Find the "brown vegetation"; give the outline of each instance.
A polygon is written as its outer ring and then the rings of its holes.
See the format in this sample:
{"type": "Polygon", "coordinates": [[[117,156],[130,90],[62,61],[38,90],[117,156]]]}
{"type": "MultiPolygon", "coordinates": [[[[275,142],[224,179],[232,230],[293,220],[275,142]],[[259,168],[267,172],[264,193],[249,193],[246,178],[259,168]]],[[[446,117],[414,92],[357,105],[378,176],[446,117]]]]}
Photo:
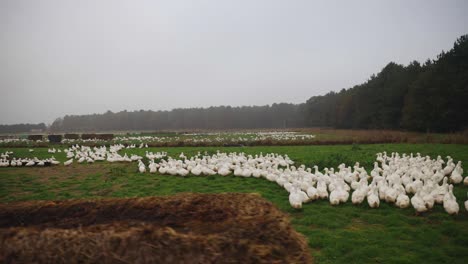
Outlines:
{"type": "Polygon", "coordinates": [[[288,218],[269,202],[254,194],[180,194],[176,196],[121,199],[20,202],[0,205],[0,262],[5,263],[156,263],[308,263],[312,262],[307,244],[303,236],[297,233],[290,225],[288,218]]]}
{"type": "Polygon", "coordinates": [[[354,143],[365,144],[390,143],[431,143],[454,144],[468,144],[468,130],[454,133],[424,133],[396,130],[369,130],[363,129],[359,130],[347,129],[317,128],[306,128],[302,129],[295,129],[294,131],[313,134],[316,135],[316,144],[350,144],[354,143]]]}

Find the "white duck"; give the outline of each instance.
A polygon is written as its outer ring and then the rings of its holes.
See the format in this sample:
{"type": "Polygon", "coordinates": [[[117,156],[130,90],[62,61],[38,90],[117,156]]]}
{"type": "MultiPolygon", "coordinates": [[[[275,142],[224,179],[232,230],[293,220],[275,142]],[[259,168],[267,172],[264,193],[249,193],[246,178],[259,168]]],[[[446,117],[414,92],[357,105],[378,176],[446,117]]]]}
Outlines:
{"type": "Polygon", "coordinates": [[[451,176],[450,177],[451,182],[455,184],[458,184],[462,182],[463,180],[462,174],[461,176],[459,169],[458,171],[457,167],[458,168],[457,166],[452,172],[451,176]]]}
{"type": "Polygon", "coordinates": [[[353,192],[352,195],[351,199],[353,204],[361,204],[364,200],[366,196],[366,192],[367,193],[365,188],[359,188],[353,192]]]}
{"type": "Polygon", "coordinates": [[[376,186],[370,188],[367,194],[367,201],[370,208],[378,208],[380,204],[380,200],[378,194],[377,196],[377,191],[378,191],[376,186]]]}
{"type": "Polygon", "coordinates": [[[307,188],[307,194],[311,202],[312,201],[318,199],[319,197],[317,189],[313,186],[309,186],[311,187],[307,188]]]}
{"type": "Polygon", "coordinates": [[[68,166],[72,164],[73,162],[73,158],[70,159],[64,162],[64,166],[68,166]]]}
{"type": "MultiPolygon", "coordinates": [[[[202,170],[200,165],[195,166],[191,171],[191,175],[192,174],[196,176],[199,176],[201,174],[202,170]]],[[[163,172],[162,174],[164,174],[163,172]]]]}
{"type": "MultiPolygon", "coordinates": [[[[468,200],[466,200],[464,204],[465,206],[465,210],[468,211],[468,200]]],[[[468,197],[468,193],[467,191],[467,195],[468,197]]]]}
{"type": "Polygon", "coordinates": [[[427,211],[428,209],[424,201],[421,196],[420,192],[418,191],[411,199],[411,203],[414,209],[415,209],[417,213],[422,213],[427,211]]]}
{"type": "Polygon", "coordinates": [[[337,188],[335,189],[331,192],[330,193],[329,200],[331,205],[338,205],[340,202],[340,190],[341,189],[337,188]]]}
{"type": "Polygon", "coordinates": [[[445,178],[444,176],[442,185],[436,185],[436,187],[432,192],[432,194],[434,198],[435,203],[440,204],[442,204],[444,199],[444,197],[448,189],[447,180],[448,180],[446,176],[445,178]]]}
{"type": "Polygon", "coordinates": [[[302,199],[300,194],[294,190],[293,189],[289,195],[289,199],[290,205],[294,208],[298,209],[302,208],[302,199]]]}
{"type": "Polygon", "coordinates": [[[455,164],[453,163],[453,159],[449,156],[446,157],[448,158],[447,165],[443,170],[444,175],[450,175],[454,169],[455,168],[455,164]]]}
{"type": "Polygon", "coordinates": [[[163,165],[161,165],[158,170],[159,173],[162,174],[166,174],[167,170],[167,168],[163,165]]]}
{"type": "Polygon", "coordinates": [[[385,193],[385,200],[389,203],[395,203],[397,199],[398,195],[399,194],[397,190],[392,187],[388,186],[385,193]]]}
{"type": "Polygon", "coordinates": [[[400,208],[407,208],[410,204],[410,200],[408,196],[409,195],[403,194],[405,193],[400,193],[397,198],[395,205],[400,208]]]}
{"type": "Polygon", "coordinates": [[[157,164],[152,161],[151,161],[148,167],[149,168],[149,172],[152,173],[156,173],[157,171],[157,164]]]}
{"type": "Polygon", "coordinates": [[[444,196],[444,203],[443,205],[446,212],[451,215],[455,215],[458,214],[459,210],[459,206],[456,200],[456,198],[453,194],[453,185],[449,185],[449,189],[448,196],[447,194],[445,198],[444,196]]]}
{"type": "Polygon", "coordinates": [[[327,199],[329,195],[327,189],[326,183],[323,181],[319,181],[317,184],[317,189],[318,195],[320,199],[327,199]]]}
{"type": "Polygon", "coordinates": [[[186,169],[181,167],[181,168],[178,169],[177,172],[178,175],[184,177],[188,175],[189,173],[190,172],[186,169]]]}
{"type": "Polygon", "coordinates": [[[146,170],[146,169],[145,165],[141,162],[139,164],[139,168],[138,169],[140,173],[144,173],[146,170]]]}
{"type": "Polygon", "coordinates": [[[222,176],[226,176],[230,174],[231,172],[227,166],[225,166],[221,167],[218,171],[218,174],[222,176]]]}

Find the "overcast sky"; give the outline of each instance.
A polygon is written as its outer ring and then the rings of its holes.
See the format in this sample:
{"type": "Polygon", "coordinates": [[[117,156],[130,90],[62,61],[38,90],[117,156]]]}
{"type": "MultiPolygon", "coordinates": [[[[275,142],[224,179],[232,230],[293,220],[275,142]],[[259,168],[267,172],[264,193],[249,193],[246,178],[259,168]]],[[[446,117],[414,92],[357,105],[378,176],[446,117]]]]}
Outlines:
{"type": "Polygon", "coordinates": [[[351,87],[367,80],[370,75],[379,72],[390,60],[405,65],[414,60],[423,61],[451,48],[457,37],[468,32],[468,1],[376,1],[300,1],[246,0],[176,1],[132,1],[0,0],[0,124],[31,122],[52,122],[55,118],[70,114],[83,114],[127,110],[164,110],[183,107],[262,105],[278,102],[302,103],[312,96],[351,87]]]}

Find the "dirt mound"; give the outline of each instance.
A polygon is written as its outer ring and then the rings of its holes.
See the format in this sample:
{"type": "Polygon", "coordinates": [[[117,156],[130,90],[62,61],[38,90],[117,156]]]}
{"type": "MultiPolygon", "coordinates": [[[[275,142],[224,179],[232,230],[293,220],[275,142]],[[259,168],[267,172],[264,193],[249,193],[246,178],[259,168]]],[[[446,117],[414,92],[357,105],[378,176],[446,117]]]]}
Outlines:
{"type": "Polygon", "coordinates": [[[269,202],[254,194],[180,194],[175,196],[121,199],[50,201],[27,202],[0,204],[0,263],[193,263],[312,263],[307,244],[303,236],[294,231],[287,217],[269,202]]]}

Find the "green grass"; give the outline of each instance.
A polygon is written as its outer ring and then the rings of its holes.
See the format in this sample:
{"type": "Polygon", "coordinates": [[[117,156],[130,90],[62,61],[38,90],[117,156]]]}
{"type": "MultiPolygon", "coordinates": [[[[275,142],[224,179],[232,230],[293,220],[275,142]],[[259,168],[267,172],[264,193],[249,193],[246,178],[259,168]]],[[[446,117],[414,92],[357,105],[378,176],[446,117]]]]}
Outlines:
{"type": "MultiPolygon", "coordinates": [[[[84,164],[74,164],[72,168],[57,167],[49,168],[0,168],[0,201],[5,202],[11,201],[109,197],[133,197],[157,195],[169,195],[181,192],[219,193],[224,192],[256,192],[272,202],[279,208],[290,215],[294,227],[308,238],[311,251],[317,263],[466,263],[468,256],[468,213],[464,208],[463,203],[467,198],[468,187],[456,186],[455,192],[461,207],[459,216],[448,216],[440,205],[432,211],[422,216],[415,216],[413,208],[399,209],[390,204],[382,203],[380,209],[371,209],[365,204],[356,207],[350,203],[333,207],[326,201],[318,201],[304,205],[302,210],[296,210],[290,207],[287,192],[274,183],[259,179],[228,176],[190,177],[185,178],[152,174],[139,174],[135,163],[129,164],[118,164],[101,163],[92,165],[84,164]]],[[[336,167],[341,161],[351,165],[357,161],[371,170],[376,153],[386,150],[388,152],[397,151],[401,153],[419,152],[424,155],[452,156],[456,161],[461,159],[465,167],[465,176],[468,169],[468,145],[408,144],[381,144],[375,145],[296,146],[292,147],[251,147],[159,148],[122,150],[123,153],[144,155],[145,151],[166,151],[174,157],[182,152],[189,155],[195,154],[199,151],[212,153],[218,150],[232,152],[242,151],[251,154],[275,152],[288,155],[298,164],[314,165],[336,167]]],[[[46,149],[37,149],[31,154],[27,149],[11,148],[17,156],[51,157],[46,149]]],[[[55,153],[57,160],[65,161],[65,153],[55,153]]],[[[0,149],[1,153],[7,149],[0,149]]]]}

